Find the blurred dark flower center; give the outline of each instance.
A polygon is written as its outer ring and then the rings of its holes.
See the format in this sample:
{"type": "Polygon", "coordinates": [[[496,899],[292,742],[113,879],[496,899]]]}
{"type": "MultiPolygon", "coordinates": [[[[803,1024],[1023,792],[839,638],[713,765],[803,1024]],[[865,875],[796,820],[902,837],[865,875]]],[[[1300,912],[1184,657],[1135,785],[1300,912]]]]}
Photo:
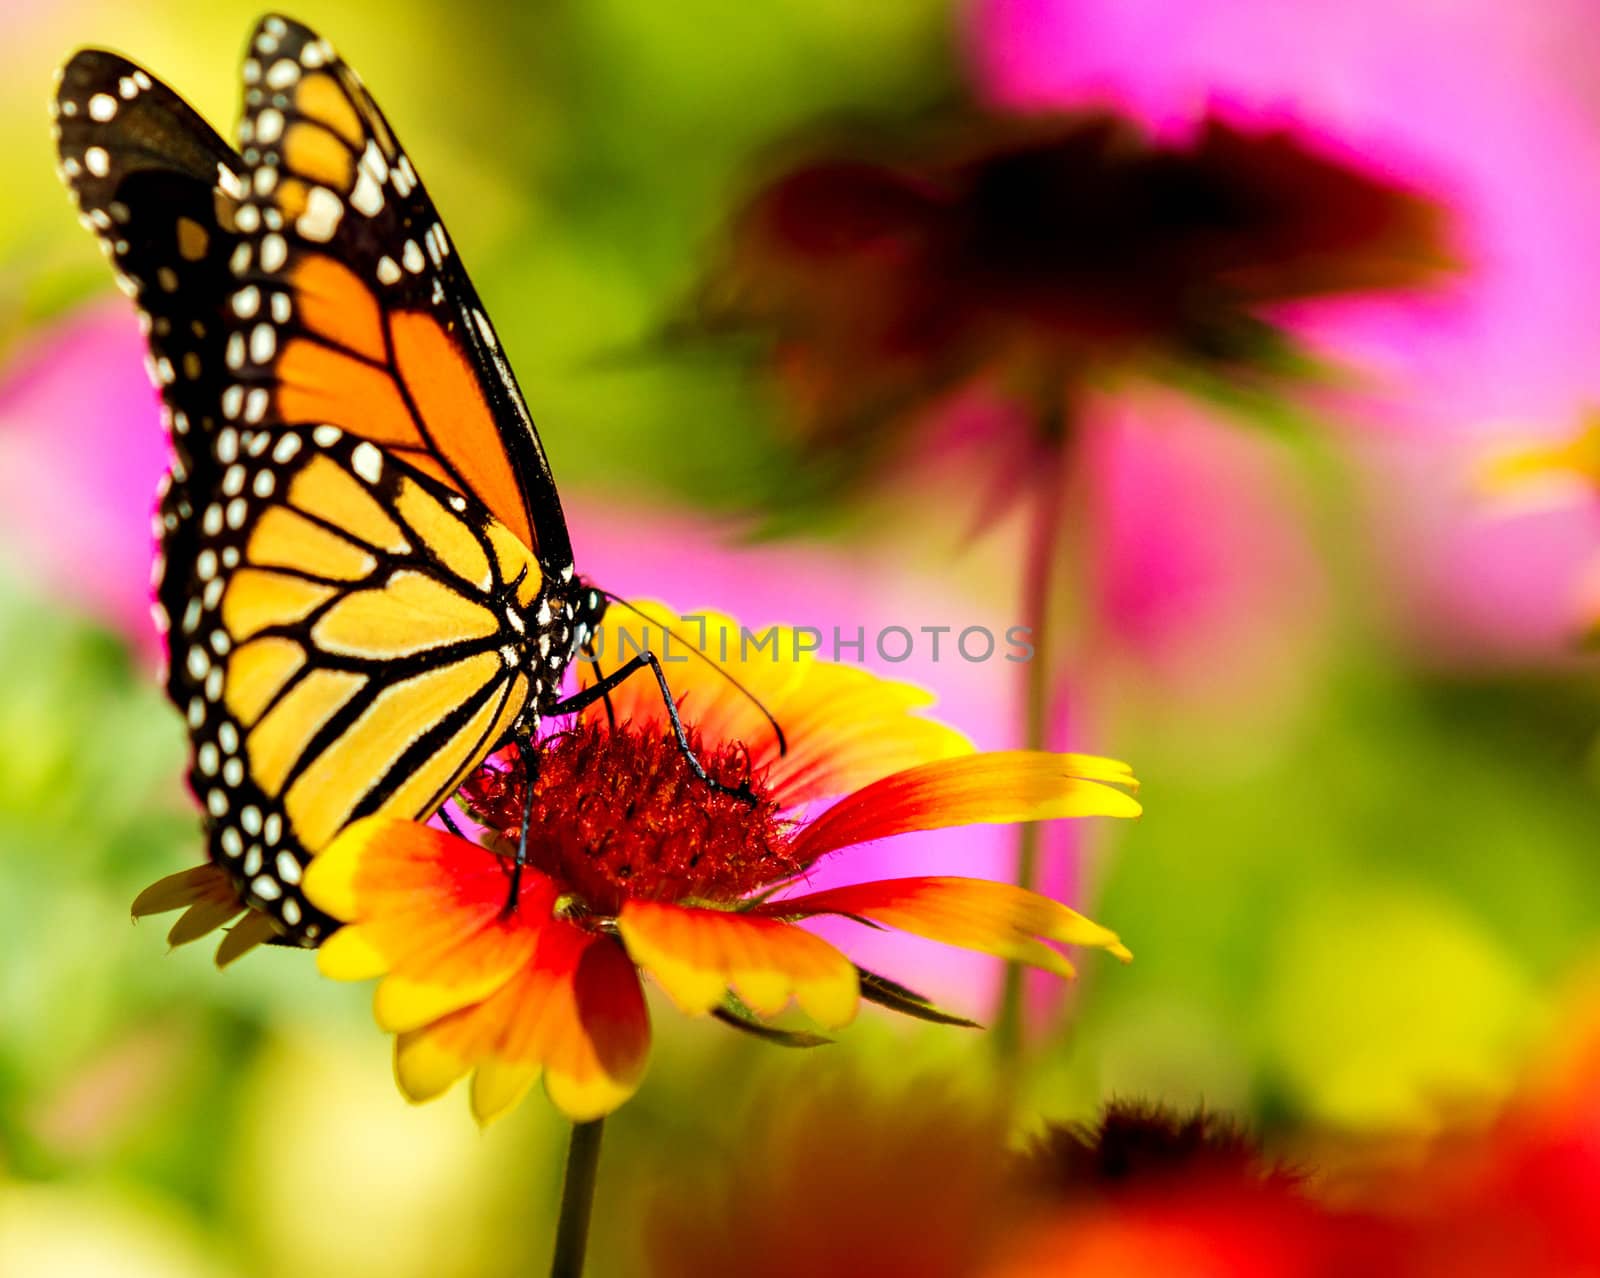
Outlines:
{"type": "Polygon", "coordinates": [[[758,801],[752,804],[710,790],[694,773],[675,741],[667,734],[585,722],[543,743],[530,798],[520,767],[485,766],[464,786],[464,793],[482,822],[515,843],[526,807],[530,808],[529,862],[576,894],[596,913],[615,914],[626,899],[729,902],[793,875],[800,868],[789,853],[789,823],[781,819],[760,774],[752,775],[747,750],[738,743],[709,748],[691,729],[690,743],[708,774],[725,786],[737,787],[748,778],[758,801]]]}
{"type": "Polygon", "coordinates": [[[1274,308],[1308,299],[1416,291],[1441,284],[1455,267],[1442,209],[1419,193],[1294,130],[1253,131],[1214,116],[1183,140],[1152,137],[1130,120],[1105,112],[1012,117],[972,105],[898,124],[795,138],[732,217],[725,247],[706,275],[694,323],[703,334],[751,334],[790,394],[811,458],[831,444],[845,456],[845,474],[860,473],[869,435],[902,431],[949,394],[981,380],[1023,406],[1041,429],[1083,384],[1129,371],[1288,389],[1307,371],[1297,341],[1274,308]]]}

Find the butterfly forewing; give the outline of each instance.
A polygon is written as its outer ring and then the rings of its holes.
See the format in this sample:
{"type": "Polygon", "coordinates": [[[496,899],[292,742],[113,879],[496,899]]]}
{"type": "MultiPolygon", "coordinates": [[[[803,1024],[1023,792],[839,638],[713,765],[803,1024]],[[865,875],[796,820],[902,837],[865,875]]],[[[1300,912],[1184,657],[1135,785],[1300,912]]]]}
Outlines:
{"type": "Polygon", "coordinates": [[[171,635],[172,694],[184,709],[195,748],[194,785],[209,817],[215,859],[235,873],[252,900],[303,939],[315,942],[322,924],[298,893],[301,868],[351,819],[377,812],[413,817],[431,813],[515,722],[528,700],[529,676],[522,663],[520,619],[540,593],[540,571],[528,551],[477,503],[433,481],[371,444],[329,426],[254,431],[225,425],[215,434],[217,484],[199,500],[201,538],[187,584],[188,602],[171,635]]]}
{"type": "Polygon", "coordinates": [[[85,222],[116,271],[119,284],[135,301],[150,347],[150,375],[162,393],[174,451],[172,477],[180,488],[207,453],[190,442],[214,422],[225,381],[223,308],[231,290],[230,259],[237,245],[232,222],[244,187],[241,159],[172,91],[125,58],[99,49],[77,53],[61,71],[54,104],[60,171],[85,222]]]}
{"type": "Polygon", "coordinates": [[[239,221],[248,249],[240,256],[228,361],[237,387],[225,404],[241,422],[331,422],[380,444],[459,492],[474,494],[535,553],[552,578],[571,572],[571,552],[556,490],[538,438],[490,323],[414,168],[360,81],[326,41],[291,20],[272,15],[257,28],[244,66],[245,100],[240,142],[251,180],[239,221]]]}

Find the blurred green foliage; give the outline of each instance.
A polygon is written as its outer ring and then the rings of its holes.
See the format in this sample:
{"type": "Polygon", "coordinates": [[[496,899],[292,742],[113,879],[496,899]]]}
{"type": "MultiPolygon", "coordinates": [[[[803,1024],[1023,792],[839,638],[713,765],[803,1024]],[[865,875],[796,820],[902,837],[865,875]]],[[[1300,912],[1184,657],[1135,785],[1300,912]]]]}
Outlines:
{"type": "MultiPolygon", "coordinates": [[[[269,953],[219,976],[196,949],[166,958],[156,924],[122,925],[135,891],[196,856],[195,823],[180,785],[181,727],[118,641],[8,586],[0,598],[0,1256],[0,1275],[72,1272],[74,1262],[130,1274],[522,1275],[544,1265],[561,1153],[560,1125],[537,1098],[480,1138],[458,1098],[415,1112],[396,1097],[361,991],[314,979],[305,955],[269,953]]],[[[1400,1125],[1502,1085],[1544,1025],[1561,982],[1594,948],[1600,864],[1593,855],[1595,692],[1580,678],[1453,680],[1425,676],[1355,632],[1311,699],[1265,757],[1240,764],[1148,709],[1126,716],[1115,742],[1144,778],[1148,815],[1108,850],[1096,912],[1134,941],[1134,968],[1089,965],[1066,1031],[1044,1043],[1032,1099],[1051,1116],[1083,1115],[1109,1093],[1208,1099],[1266,1124],[1400,1125]]],[[[951,73],[944,8],[931,0],[873,6],[838,0],[584,0],[520,5],[358,0],[324,14],[305,10],[364,73],[430,184],[544,421],[556,470],[573,487],[643,487],[718,508],[772,479],[777,453],[755,392],[730,368],[661,359],[652,334],[687,286],[745,159],[784,128],[817,114],[937,96],[951,73]]],[[[221,125],[231,118],[237,55],[257,10],[236,0],[175,0],[156,6],[69,3],[22,20],[0,62],[0,142],[11,165],[0,223],[0,344],[109,284],[55,185],[44,106],[52,66],[78,42],[119,46],[169,78],[221,125]]],[[[806,1083],[810,1062],[658,1009],[658,1043],[645,1092],[611,1125],[594,1249],[596,1275],[636,1273],[630,1209],[673,1164],[706,1164],[738,1137],[748,1097],[806,1083]]],[[[835,1052],[884,1070],[989,1068],[976,1036],[867,1018],[835,1052]]]]}

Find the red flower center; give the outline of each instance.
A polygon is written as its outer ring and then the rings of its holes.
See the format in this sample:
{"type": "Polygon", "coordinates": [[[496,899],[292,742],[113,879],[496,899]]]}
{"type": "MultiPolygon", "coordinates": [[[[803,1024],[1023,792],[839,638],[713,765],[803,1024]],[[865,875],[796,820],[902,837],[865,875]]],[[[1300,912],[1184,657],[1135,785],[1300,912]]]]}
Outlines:
{"type": "Polygon", "coordinates": [[[711,790],[694,772],[673,738],[589,721],[544,741],[536,756],[538,768],[530,797],[514,753],[481,769],[462,788],[480,821],[515,844],[526,807],[530,810],[529,862],[603,914],[615,914],[626,899],[728,902],[794,875],[800,868],[789,852],[789,828],[759,775],[751,777],[748,753],[739,743],[710,748],[691,730],[691,747],[709,775],[725,786],[736,787],[749,778],[755,804],[711,790]]]}

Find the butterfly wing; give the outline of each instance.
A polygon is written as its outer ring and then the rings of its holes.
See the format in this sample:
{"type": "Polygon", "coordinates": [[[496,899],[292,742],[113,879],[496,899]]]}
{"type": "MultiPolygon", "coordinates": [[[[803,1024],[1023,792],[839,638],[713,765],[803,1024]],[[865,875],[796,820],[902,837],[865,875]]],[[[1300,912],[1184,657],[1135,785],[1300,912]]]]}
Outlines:
{"type": "Polygon", "coordinates": [[[246,59],[241,147],[252,176],[239,221],[246,247],[238,257],[227,362],[234,378],[224,403],[232,419],[247,423],[332,423],[372,441],[461,493],[474,495],[531,549],[552,579],[571,579],[572,553],[557,493],[538,435],[486,314],[412,165],[359,79],[324,40],[294,21],[270,15],[259,24],[246,59]]]}
{"type": "Polygon", "coordinates": [[[95,235],[124,292],[135,301],[150,350],[149,370],[164,399],[164,419],[175,451],[171,477],[181,485],[194,470],[190,439],[215,424],[222,390],[226,333],[222,319],[232,280],[228,262],[237,244],[232,224],[245,186],[241,158],[176,94],[128,60],[106,50],[81,50],[62,68],[53,105],[60,174],[79,208],[80,220],[95,235]]]}
{"type": "Polygon", "coordinates": [[[173,624],[171,694],[184,710],[194,746],[193,782],[207,812],[214,859],[230,871],[250,902],[279,920],[289,934],[313,943],[327,926],[298,893],[301,869],[349,820],[375,813],[418,818],[435,810],[512,726],[528,702],[531,677],[522,619],[541,593],[541,573],[525,546],[482,507],[366,441],[326,425],[259,432],[224,426],[215,434],[213,485],[196,495],[201,548],[187,570],[185,611],[173,624]]]}
{"type": "Polygon", "coordinates": [[[56,102],[62,175],[141,313],[174,449],[157,516],[165,563],[157,582],[158,619],[167,626],[167,693],[185,715],[191,738],[190,782],[205,809],[210,854],[247,900],[295,940],[314,944],[330,925],[299,894],[302,865],[349,819],[375,812],[417,817],[433,811],[553,677],[546,655],[550,636],[525,633],[546,581],[526,541],[495,518],[486,505],[362,437],[328,423],[256,425],[236,419],[230,349],[237,335],[238,256],[251,245],[241,228],[247,167],[175,94],[117,55],[85,50],[65,67],[56,102]]]}

